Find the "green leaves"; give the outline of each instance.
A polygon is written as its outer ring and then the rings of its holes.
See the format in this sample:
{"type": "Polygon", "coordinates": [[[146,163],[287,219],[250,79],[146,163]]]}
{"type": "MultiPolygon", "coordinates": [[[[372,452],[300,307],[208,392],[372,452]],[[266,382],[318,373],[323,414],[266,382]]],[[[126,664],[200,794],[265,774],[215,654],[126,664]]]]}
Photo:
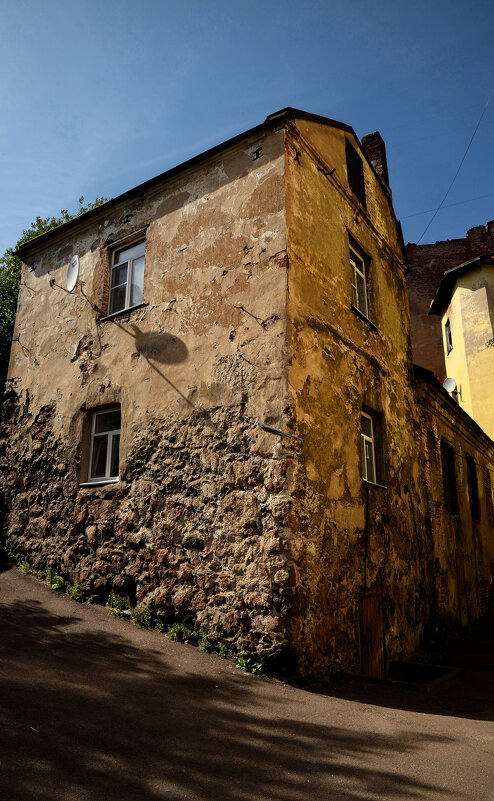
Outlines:
{"type": "Polygon", "coordinates": [[[22,245],[48,231],[105,203],[107,198],[97,198],[92,202],[85,204],[82,195],[78,201],[78,208],[73,214],[63,208],[57,217],[51,216],[44,218],[37,216],[27,229],[25,229],[16,244],[12,247],[8,248],[0,258],[0,388],[6,379],[17,304],[17,300],[21,278],[21,260],[15,253],[22,245]]]}

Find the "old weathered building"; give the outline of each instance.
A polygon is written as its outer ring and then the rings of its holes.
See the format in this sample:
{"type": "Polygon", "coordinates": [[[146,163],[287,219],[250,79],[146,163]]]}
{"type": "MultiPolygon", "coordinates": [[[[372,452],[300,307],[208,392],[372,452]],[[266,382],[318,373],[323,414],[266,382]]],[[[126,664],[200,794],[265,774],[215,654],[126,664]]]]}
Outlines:
{"type": "Polygon", "coordinates": [[[486,612],[491,598],[494,567],[494,510],[491,479],[494,465],[494,443],[439,383],[431,372],[416,366],[417,396],[423,430],[423,475],[426,488],[427,517],[434,562],[434,579],[430,589],[434,597],[432,605],[435,617],[435,627],[452,631],[465,626],[479,618],[486,612]]]}
{"type": "Polygon", "coordinates": [[[423,476],[424,391],[417,405],[410,349],[405,252],[391,201],[382,139],[375,133],[361,145],[350,126],[288,108],[267,118],[265,123],[24,245],[21,254],[24,264],[3,424],[2,491],[7,541],[36,567],[50,565],[103,597],[113,589],[246,652],[257,652],[268,665],[290,664],[307,673],[337,668],[383,675],[384,660],[408,656],[435,612],[435,546],[429,519],[431,491],[423,476]]]}

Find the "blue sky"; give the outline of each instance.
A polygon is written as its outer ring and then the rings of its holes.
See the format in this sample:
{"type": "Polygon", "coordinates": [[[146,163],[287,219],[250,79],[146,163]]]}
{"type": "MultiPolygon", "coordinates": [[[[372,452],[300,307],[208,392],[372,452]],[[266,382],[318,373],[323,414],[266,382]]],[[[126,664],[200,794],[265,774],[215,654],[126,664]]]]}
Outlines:
{"type": "MultiPolygon", "coordinates": [[[[16,241],[35,216],[57,214],[61,208],[76,209],[78,197],[113,196],[262,121],[268,114],[289,105],[349,123],[360,137],[378,129],[385,140],[396,214],[402,221],[405,241],[418,241],[434,210],[447,190],[494,85],[494,0],[393,0],[337,0],[248,0],[174,0],[42,0],[2,0],[0,38],[0,253],[16,241]]],[[[493,98],[452,190],[423,241],[464,236],[467,229],[494,219],[493,98]]]]}

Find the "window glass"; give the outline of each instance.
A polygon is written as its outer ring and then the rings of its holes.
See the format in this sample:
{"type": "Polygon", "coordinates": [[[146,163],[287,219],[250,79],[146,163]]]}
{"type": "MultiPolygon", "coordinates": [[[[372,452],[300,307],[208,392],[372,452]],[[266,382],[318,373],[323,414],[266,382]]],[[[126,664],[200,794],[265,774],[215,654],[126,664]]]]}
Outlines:
{"type": "Polygon", "coordinates": [[[119,451],[121,420],[121,413],[120,408],[113,408],[105,411],[93,413],[92,421],[90,450],[89,481],[116,480],[119,476],[119,451]]]}
{"type": "Polygon", "coordinates": [[[114,264],[119,264],[136,258],[144,254],[145,248],[145,241],[141,241],[115,253],[114,264]]]}
{"type": "Polygon", "coordinates": [[[119,447],[120,435],[115,433],[112,437],[110,476],[119,476],[119,447]]]}
{"type": "Polygon", "coordinates": [[[121,286],[123,287],[118,287],[110,292],[110,300],[108,312],[110,314],[122,310],[126,307],[125,301],[126,293],[126,285],[121,286]]]}
{"type": "Polygon", "coordinates": [[[144,257],[143,256],[133,261],[132,266],[131,288],[130,303],[131,306],[142,302],[143,298],[144,261],[144,257]]]}
{"type": "Polygon", "coordinates": [[[375,448],[374,429],[372,419],[369,415],[362,413],[361,418],[361,437],[362,459],[362,471],[364,480],[372,483],[376,483],[375,448]]]}
{"type": "Polygon", "coordinates": [[[104,477],[106,471],[107,449],[107,436],[103,437],[94,437],[93,444],[93,456],[91,468],[91,477],[94,478],[104,477]]]}
{"type": "Polygon", "coordinates": [[[143,297],[145,250],[145,240],[133,244],[128,247],[114,252],[112,264],[108,310],[108,314],[126,310],[143,302],[143,297]]]}
{"type": "Polygon", "coordinates": [[[114,410],[104,413],[97,413],[95,423],[95,433],[97,433],[120,430],[121,424],[121,415],[120,410],[114,410]]]}
{"type": "Polygon", "coordinates": [[[350,249],[350,261],[352,272],[352,300],[354,307],[367,317],[368,313],[367,292],[365,272],[365,265],[363,259],[352,249],[350,249]]]}
{"type": "Polygon", "coordinates": [[[118,286],[125,285],[127,280],[127,262],[122,267],[118,267],[112,271],[112,277],[111,284],[112,288],[118,286]]]}

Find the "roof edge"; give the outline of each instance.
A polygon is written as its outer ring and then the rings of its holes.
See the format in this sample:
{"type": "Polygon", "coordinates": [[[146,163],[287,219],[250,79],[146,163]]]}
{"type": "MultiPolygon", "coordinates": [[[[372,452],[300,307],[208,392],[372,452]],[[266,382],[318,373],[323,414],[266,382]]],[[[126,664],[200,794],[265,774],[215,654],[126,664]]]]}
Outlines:
{"type": "Polygon", "coordinates": [[[182,171],[210,158],[223,150],[243,140],[284,122],[289,117],[297,117],[344,130],[356,136],[352,127],[340,122],[291,107],[286,107],[267,116],[263,122],[224,141],[182,162],[113,198],[97,207],[75,217],[59,226],[36,237],[23,244],[15,253],[21,258],[26,254],[49,240],[75,227],[104,214],[111,208],[148,190],[182,171]]]}

